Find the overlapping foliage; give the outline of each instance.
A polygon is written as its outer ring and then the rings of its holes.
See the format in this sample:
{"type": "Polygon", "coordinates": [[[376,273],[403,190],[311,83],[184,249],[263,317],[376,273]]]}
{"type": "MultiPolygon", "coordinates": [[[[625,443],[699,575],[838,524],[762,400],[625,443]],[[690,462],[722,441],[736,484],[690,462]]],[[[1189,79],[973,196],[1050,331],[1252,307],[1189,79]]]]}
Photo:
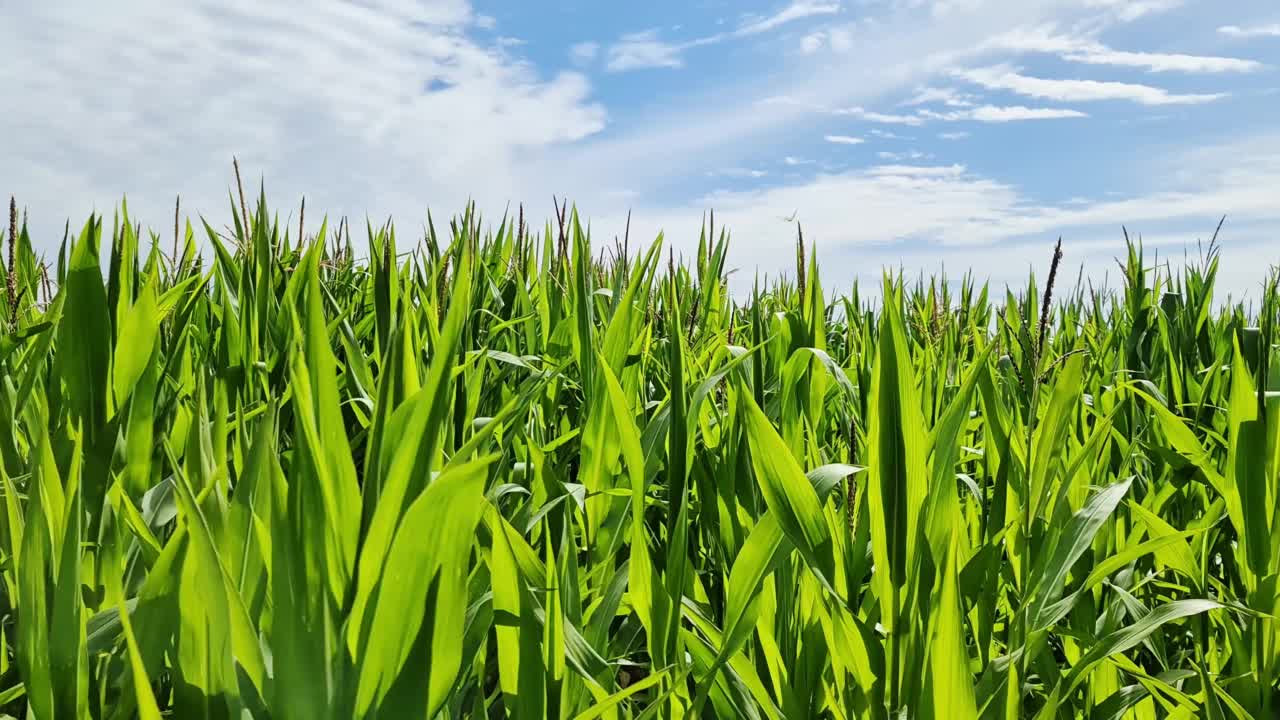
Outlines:
{"type": "Polygon", "coordinates": [[[1216,249],[1178,273],[1154,267],[1130,245],[1121,292],[1059,289],[1050,303],[1034,287],[994,300],[984,286],[886,279],[879,303],[822,288],[816,257],[799,253],[796,276],[735,298],[726,287],[727,236],[709,227],[688,263],[670,261],[661,239],[641,249],[593,244],[572,211],[535,233],[513,218],[487,226],[472,211],[406,245],[387,224],[353,243],[349,227],[289,230],[261,199],[252,213],[240,200],[230,229],[175,224],[173,242],[143,235],[125,210],[113,221],[92,217],[46,267],[17,225],[0,352],[0,642],[0,709],[18,718],[368,718],[1271,717],[1277,712],[1280,410],[1273,331],[1280,299],[1273,279],[1252,308],[1215,301],[1216,249]]]}

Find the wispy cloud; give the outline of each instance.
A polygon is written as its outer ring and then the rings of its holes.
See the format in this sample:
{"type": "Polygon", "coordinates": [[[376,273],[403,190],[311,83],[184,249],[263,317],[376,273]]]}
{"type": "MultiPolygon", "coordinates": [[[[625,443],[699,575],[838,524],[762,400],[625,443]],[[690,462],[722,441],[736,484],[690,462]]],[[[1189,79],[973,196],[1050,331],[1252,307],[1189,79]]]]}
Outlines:
{"type": "Polygon", "coordinates": [[[845,135],[837,135],[829,134],[824,137],[825,141],[833,144],[854,145],[862,144],[866,141],[862,138],[845,135]]]}
{"type": "Polygon", "coordinates": [[[1104,8],[1110,11],[1115,18],[1122,22],[1132,22],[1148,15],[1164,12],[1178,8],[1184,4],[1184,0],[1086,0],[1085,7],[1104,8]]]}
{"type": "MultiPolygon", "coordinates": [[[[683,53],[693,48],[718,44],[730,40],[763,34],[793,22],[814,16],[834,14],[841,10],[839,2],[823,2],[812,0],[794,0],[790,4],[770,15],[749,18],[735,29],[716,33],[681,42],[669,42],[662,39],[656,30],[648,30],[625,35],[608,50],[609,61],[606,68],[614,72],[655,68],[678,68],[684,66],[683,53]]],[[[822,38],[814,37],[808,41],[814,52],[821,47],[822,38]]]]}
{"type": "Polygon", "coordinates": [[[978,107],[955,110],[940,113],[925,109],[920,111],[921,115],[929,119],[949,122],[964,121],[972,121],[986,123],[1004,123],[1020,121],[1069,119],[1089,117],[1086,113],[1072,109],[1050,108],[1031,108],[1023,106],[1004,106],[984,105],[978,107]]]}
{"type": "Polygon", "coordinates": [[[826,41],[826,33],[822,31],[817,31],[806,35],[801,39],[800,46],[801,52],[805,54],[812,54],[821,50],[826,41]]]}
{"type": "Polygon", "coordinates": [[[1253,72],[1264,67],[1262,63],[1253,60],[1223,57],[1180,54],[1136,52],[1114,50],[1101,45],[1093,45],[1063,54],[1064,59],[1087,64],[1144,68],[1153,72],[1221,73],[1234,72],[1253,72]]]}
{"type": "Polygon", "coordinates": [[[828,31],[828,42],[833,52],[840,53],[848,52],[853,48],[854,42],[854,37],[853,30],[848,26],[834,27],[828,31]]]}
{"type": "Polygon", "coordinates": [[[742,37],[764,33],[792,22],[811,17],[838,13],[841,8],[840,2],[824,2],[812,0],[794,0],[789,5],[771,15],[748,21],[733,32],[735,36],[742,37]]]}
{"type": "Polygon", "coordinates": [[[1020,28],[994,38],[985,45],[991,49],[1018,52],[1035,52],[1056,54],[1065,60],[1084,64],[1139,68],[1154,72],[1216,73],[1240,73],[1257,71],[1264,67],[1262,63],[1248,59],[1175,53],[1139,52],[1116,50],[1093,39],[1057,33],[1051,25],[1029,28],[1020,28]]]}
{"type": "Polygon", "coordinates": [[[1043,78],[1024,75],[1006,66],[997,66],[957,71],[955,76],[990,90],[1001,90],[1039,99],[1066,102],[1079,102],[1113,100],[1131,101],[1145,105],[1174,105],[1201,104],[1215,101],[1227,97],[1227,93],[1199,94],[1173,94],[1164,89],[1141,84],[1107,81],[1043,78]]]}
{"type": "Polygon", "coordinates": [[[917,150],[908,150],[910,151],[898,152],[882,151],[877,153],[877,157],[883,160],[895,162],[929,160],[934,158],[934,155],[917,150]]]}
{"type": "Polygon", "coordinates": [[[889,114],[865,110],[861,107],[835,109],[831,113],[835,115],[850,116],[871,122],[886,124],[899,124],[909,126],[921,126],[925,121],[917,115],[889,114]]]}
{"type": "Polygon", "coordinates": [[[899,135],[893,132],[882,130],[877,128],[869,129],[869,134],[870,134],[878,138],[892,140],[908,140],[915,139],[908,137],[899,135]]]}
{"type": "Polygon", "coordinates": [[[903,104],[912,105],[950,99],[949,110],[941,111],[928,108],[918,108],[913,115],[869,112],[860,107],[831,109],[818,104],[806,103],[790,96],[775,96],[759,101],[763,105],[784,105],[799,106],[818,113],[840,116],[852,116],[872,122],[893,123],[916,127],[921,126],[930,121],[950,122],[969,121],[988,123],[1003,123],[1027,120],[1042,120],[1083,118],[1088,117],[1087,113],[1073,109],[1061,108],[1031,108],[1019,105],[1011,106],[999,106],[988,104],[977,106],[953,91],[927,89],[903,104]]]}
{"type": "Polygon", "coordinates": [[[952,107],[968,107],[974,105],[974,99],[971,95],[965,94],[951,88],[942,88],[926,87],[918,89],[913,96],[901,104],[905,106],[915,106],[933,103],[940,103],[952,107]]]}
{"type": "Polygon", "coordinates": [[[1275,37],[1280,37],[1280,24],[1270,24],[1264,25],[1245,27],[1234,25],[1228,25],[1217,28],[1218,33],[1226,36],[1238,38],[1275,37]]]}
{"type": "Polygon", "coordinates": [[[943,140],[954,141],[964,139],[970,137],[970,133],[966,131],[960,131],[956,132],[944,132],[938,133],[938,138],[943,140]]]}
{"type": "Polygon", "coordinates": [[[599,43],[587,41],[577,43],[571,46],[569,52],[571,60],[578,65],[585,65],[590,63],[598,56],[600,48],[599,43]]]}
{"type": "Polygon", "coordinates": [[[684,46],[667,43],[659,38],[656,29],[626,35],[609,48],[606,67],[609,71],[616,72],[654,68],[679,68],[684,66],[682,55],[684,46]]]}
{"type": "Polygon", "coordinates": [[[931,177],[960,177],[966,172],[966,166],[957,164],[947,166],[882,165],[869,168],[865,173],[871,176],[894,176],[926,178],[931,177]]]}

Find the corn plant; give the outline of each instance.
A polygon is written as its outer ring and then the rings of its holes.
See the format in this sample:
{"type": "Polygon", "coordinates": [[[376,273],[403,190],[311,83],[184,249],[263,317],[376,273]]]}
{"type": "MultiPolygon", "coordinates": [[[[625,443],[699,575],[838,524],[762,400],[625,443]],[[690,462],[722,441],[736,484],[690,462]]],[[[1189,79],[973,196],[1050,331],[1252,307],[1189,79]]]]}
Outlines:
{"type": "Polygon", "coordinates": [[[12,206],[0,352],[0,712],[16,718],[795,718],[1265,718],[1279,713],[1280,379],[1274,347],[1280,296],[1274,272],[1250,305],[1215,297],[1217,242],[1175,271],[1128,243],[1118,292],[1059,280],[1061,244],[1044,284],[1002,293],[974,280],[884,278],[880,291],[823,289],[817,251],[798,236],[795,274],[731,291],[728,234],[710,221],[690,258],[678,261],[663,242],[597,244],[568,204],[539,230],[519,215],[486,222],[473,208],[405,243],[392,224],[295,224],[237,192],[225,228],[175,215],[172,239],[142,229],[123,204],[113,218],[94,216],[45,257],[12,206]]]}

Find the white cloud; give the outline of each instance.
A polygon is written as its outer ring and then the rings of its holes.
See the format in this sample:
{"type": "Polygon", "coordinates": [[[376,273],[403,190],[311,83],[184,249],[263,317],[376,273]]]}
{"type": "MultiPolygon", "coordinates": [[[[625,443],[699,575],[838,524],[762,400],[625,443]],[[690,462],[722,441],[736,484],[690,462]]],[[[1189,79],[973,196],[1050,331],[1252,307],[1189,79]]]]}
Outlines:
{"type": "Polygon", "coordinates": [[[905,137],[892,132],[874,128],[867,131],[872,135],[881,139],[896,140],[909,140],[914,138],[905,137]]]}
{"type": "Polygon", "coordinates": [[[774,95],[763,98],[757,101],[757,104],[763,106],[784,106],[801,107],[812,110],[827,111],[823,106],[802,101],[797,98],[787,95],[774,95]]]}
{"type": "MultiPolygon", "coordinates": [[[[867,111],[861,107],[830,109],[817,104],[810,104],[788,96],[773,96],[758,102],[763,105],[793,106],[820,113],[841,116],[850,116],[873,122],[919,127],[930,121],[952,122],[963,121],[972,121],[988,123],[1002,123],[1027,120],[1041,120],[1087,118],[1088,114],[1077,110],[1064,108],[1031,108],[1019,105],[1013,106],[1000,106],[990,105],[972,106],[967,100],[961,101],[950,91],[937,91],[929,90],[904,104],[914,105],[919,101],[927,102],[935,98],[944,97],[952,100],[949,104],[953,109],[941,112],[927,108],[919,108],[914,115],[890,114],[867,111]]],[[[898,138],[894,135],[873,129],[869,133],[881,137],[898,138]]]]}
{"type": "MultiPolygon", "coordinates": [[[[830,109],[818,104],[813,104],[788,96],[775,96],[759,101],[760,105],[800,107],[809,111],[840,116],[851,116],[873,122],[918,127],[930,121],[952,122],[969,121],[988,123],[1003,123],[1028,120],[1043,120],[1085,118],[1089,115],[1076,109],[1060,108],[1031,108],[1019,105],[1011,106],[997,106],[989,104],[978,106],[966,105],[967,101],[961,101],[950,91],[927,90],[905,104],[913,105],[923,98],[924,103],[936,98],[949,98],[953,109],[941,112],[927,108],[919,108],[914,115],[888,114],[867,111],[860,107],[830,109]]],[[[871,134],[881,134],[875,130],[871,130],[871,134]]]]}
{"type": "Polygon", "coordinates": [[[1137,52],[1116,50],[1092,39],[1059,34],[1051,25],[1029,28],[1019,28],[994,38],[985,45],[990,49],[1020,52],[1036,52],[1056,54],[1068,61],[1086,64],[1139,68],[1154,72],[1216,73],[1251,72],[1264,68],[1262,63],[1247,59],[1174,53],[1137,52]]]}
{"type": "Polygon", "coordinates": [[[812,54],[821,50],[825,42],[826,34],[820,30],[806,35],[801,39],[800,46],[801,52],[805,54],[812,54]]]}
{"type": "Polygon", "coordinates": [[[1003,51],[1024,52],[1065,53],[1079,49],[1082,40],[1058,33],[1055,26],[1051,24],[1031,27],[1019,27],[1004,33],[999,34],[986,41],[983,45],[988,49],[1003,51]]]}
{"type": "Polygon", "coordinates": [[[969,138],[971,133],[964,131],[960,131],[958,132],[946,132],[938,133],[938,138],[943,140],[954,141],[969,138]]]}
{"type": "Polygon", "coordinates": [[[1029,108],[1022,106],[999,106],[985,105],[960,112],[969,119],[980,122],[989,123],[999,123],[1030,120],[1042,120],[1071,119],[1089,117],[1086,113],[1071,109],[1055,108],[1029,108]]]}
{"type": "Polygon", "coordinates": [[[1114,100],[1131,101],[1146,105],[1200,104],[1218,100],[1226,97],[1226,93],[1202,94],[1173,94],[1161,88],[1140,84],[1106,81],[1042,78],[1023,75],[1005,66],[994,66],[953,72],[955,76],[991,90],[1003,90],[1030,97],[1055,101],[1074,102],[1114,100]]]}
{"type": "Polygon", "coordinates": [[[1154,72],[1222,73],[1233,72],[1251,72],[1263,68],[1262,63],[1252,60],[1222,57],[1179,54],[1134,52],[1114,50],[1101,45],[1097,45],[1066,53],[1062,56],[1069,61],[1098,65],[1105,65],[1144,68],[1154,72]]]}
{"type": "MultiPolygon", "coordinates": [[[[606,68],[614,72],[656,68],[678,68],[684,66],[683,52],[693,48],[718,44],[728,40],[760,35],[792,22],[810,17],[840,12],[839,2],[820,2],[813,0],[794,0],[790,4],[772,15],[749,19],[734,30],[716,33],[677,43],[662,40],[655,29],[625,35],[608,50],[609,61],[606,68]]],[[[802,43],[802,51],[809,52],[817,51],[818,47],[812,47],[816,39],[806,38],[802,43]]]]}
{"type": "Polygon", "coordinates": [[[833,51],[839,53],[845,53],[850,51],[853,47],[853,31],[847,27],[838,27],[830,30],[829,35],[829,41],[833,51]]]}
{"type": "Polygon", "coordinates": [[[0,144],[0,165],[36,221],[57,227],[37,242],[54,243],[68,214],[77,219],[94,207],[108,212],[125,193],[141,219],[152,222],[172,213],[173,195],[182,194],[184,210],[224,217],[231,156],[237,154],[249,185],[264,174],[273,197],[292,200],[307,192],[317,225],[322,211],[399,215],[408,228],[416,228],[429,198],[435,207],[460,207],[472,192],[478,201],[500,204],[535,187],[528,160],[603,130],[607,118],[583,76],[572,72],[545,78],[508,50],[471,38],[471,5],[461,0],[310,3],[306,12],[253,0],[205,0],[177,5],[153,0],[108,7],[86,2],[28,4],[10,9],[0,31],[7,58],[0,66],[7,107],[0,115],[0,136],[23,140],[0,144]]]}
{"type": "Polygon", "coordinates": [[[1183,5],[1183,0],[1086,0],[1085,7],[1104,8],[1110,11],[1120,22],[1131,22],[1151,14],[1155,14],[1175,9],[1183,5]]]}
{"type": "Polygon", "coordinates": [[[614,72],[620,72],[640,69],[659,68],[681,68],[684,64],[681,54],[684,48],[679,45],[674,45],[659,39],[656,31],[651,30],[643,32],[628,34],[608,49],[607,70],[614,72]]]}
{"type": "Polygon", "coordinates": [[[474,23],[475,27],[485,30],[492,30],[498,25],[495,17],[488,15],[474,15],[474,23]]]}
{"type": "Polygon", "coordinates": [[[1002,106],[984,105],[978,107],[949,111],[941,113],[925,109],[919,111],[922,116],[929,119],[949,122],[964,121],[973,121],[985,123],[1003,123],[1019,121],[1069,119],[1089,117],[1086,113],[1071,109],[1051,108],[1030,108],[1023,106],[1002,106]]]}
{"type": "Polygon", "coordinates": [[[939,102],[951,107],[969,107],[974,104],[973,97],[967,94],[963,94],[952,88],[940,88],[927,87],[918,89],[913,97],[901,104],[905,106],[914,106],[939,102]]]}
{"type": "Polygon", "coordinates": [[[901,152],[893,152],[883,151],[876,153],[879,159],[897,163],[908,161],[930,160],[935,157],[931,154],[916,150],[901,152]]]}
{"type": "MultiPolygon", "coordinates": [[[[718,191],[685,206],[637,212],[638,226],[646,229],[664,227],[674,236],[675,228],[694,228],[703,208],[713,207],[733,235],[730,263],[739,268],[778,269],[777,250],[779,239],[795,231],[781,220],[795,213],[804,224],[806,236],[816,239],[827,279],[836,267],[831,258],[838,253],[865,252],[865,248],[906,238],[960,241],[973,235],[966,231],[1004,215],[1022,201],[1014,188],[983,178],[964,175],[963,168],[920,168],[908,166],[882,166],[836,174],[824,174],[792,184],[744,191],[718,191]],[[859,222],[848,223],[849,207],[858,207],[859,222]]],[[[989,240],[992,234],[984,232],[981,239],[989,240]]]]}
{"type": "Polygon", "coordinates": [[[840,108],[831,112],[836,115],[842,115],[854,117],[872,122],[887,124],[900,124],[910,126],[921,126],[925,120],[916,115],[888,114],[866,110],[860,107],[840,108]]]}
{"type": "Polygon", "coordinates": [[[812,0],[793,0],[789,5],[772,15],[747,22],[741,26],[733,34],[737,36],[746,36],[764,33],[791,22],[815,16],[835,14],[840,11],[840,2],[823,2],[812,0]]]}
{"type": "Polygon", "coordinates": [[[985,0],[932,0],[931,13],[935,18],[944,19],[950,15],[957,12],[966,12],[971,11],[979,7],[985,0]]]}
{"type": "Polygon", "coordinates": [[[827,142],[835,144],[854,145],[862,144],[866,141],[862,138],[844,135],[832,135],[830,134],[823,137],[827,142]]]}
{"type": "Polygon", "coordinates": [[[925,166],[891,165],[875,166],[866,170],[866,174],[874,177],[889,176],[895,176],[921,178],[934,177],[960,177],[967,171],[964,165],[954,164],[949,166],[925,166]]]}
{"type": "Polygon", "coordinates": [[[1265,25],[1246,27],[1231,25],[1222,26],[1217,29],[1218,33],[1226,36],[1238,38],[1273,37],[1280,37],[1280,24],[1265,25]]]}
{"type": "Polygon", "coordinates": [[[851,117],[870,122],[882,124],[896,124],[916,127],[924,124],[924,120],[917,115],[905,114],[894,114],[871,111],[859,106],[832,108],[821,103],[809,102],[785,95],[767,97],[757,103],[761,105],[768,105],[787,106],[803,108],[812,112],[844,117],[851,117]]]}
{"type": "Polygon", "coordinates": [[[571,46],[569,52],[571,60],[578,65],[586,65],[591,63],[599,54],[600,46],[597,42],[586,41],[577,43],[571,46]]]}

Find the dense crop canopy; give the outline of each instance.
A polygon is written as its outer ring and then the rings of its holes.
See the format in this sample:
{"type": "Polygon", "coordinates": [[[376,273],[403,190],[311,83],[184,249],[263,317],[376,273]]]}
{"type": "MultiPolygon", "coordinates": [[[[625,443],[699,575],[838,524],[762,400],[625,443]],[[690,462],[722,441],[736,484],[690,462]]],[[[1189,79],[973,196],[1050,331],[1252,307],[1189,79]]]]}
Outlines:
{"type": "Polygon", "coordinates": [[[822,286],[816,254],[799,244],[796,276],[735,296],[726,285],[728,237],[711,223],[688,262],[676,262],[662,243],[595,245],[569,207],[539,233],[512,218],[486,225],[472,210],[407,246],[390,227],[289,229],[259,199],[254,210],[239,199],[230,229],[175,223],[173,239],[145,238],[128,214],[89,220],[46,265],[15,220],[0,343],[0,713],[29,718],[654,718],[1039,718],[1275,717],[1280,667],[1279,370],[1273,348],[1280,295],[1271,279],[1251,308],[1215,300],[1216,247],[1182,270],[1149,266],[1138,245],[1129,245],[1122,291],[1112,294],[1079,287],[990,298],[986,286],[886,279],[875,301],[822,286]]]}

